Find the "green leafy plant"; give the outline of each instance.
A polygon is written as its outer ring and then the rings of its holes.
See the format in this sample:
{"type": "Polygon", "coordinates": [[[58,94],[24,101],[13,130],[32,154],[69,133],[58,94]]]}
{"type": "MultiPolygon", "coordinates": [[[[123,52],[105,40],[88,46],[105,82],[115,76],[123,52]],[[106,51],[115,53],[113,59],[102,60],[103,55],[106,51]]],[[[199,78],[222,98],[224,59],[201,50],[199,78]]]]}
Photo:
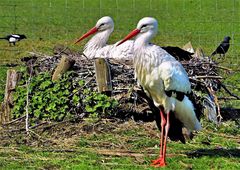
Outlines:
{"type": "MultiPolygon", "coordinates": [[[[39,120],[51,120],[60,121],[67,117],[72,117],[84,112],[89,113],[90,117],[93,116],[93,117],[108,116],[112,114],[114,109],[117,105],[117,101],[103,94],[98,93],[84,86],[85,82],[83,80],[79,79],[75,72],[70,71],[65,74],[57,81],[52,82],[51,78],[51,74],[47,72],[43,72],[37,75],[32,77],[29,86],[29,106],[28,110],[32,121],[35,122],[39,120]]],[[[25,73],[14,94],[14,107],[12,111],[14,116],[15,117],[19,117],[24,114],[26,114],[26,110],[27,88],[26,81],[28,78],[25,73]]]]}
{"type": "Polygon", "coordinates": [[[111,111],[111,109],[116,107],[118,103],[117,101],[112,99],[104,94],[99,93],[92,91],[94,92],[92,92],[85,88],[84,93],[86,96],[86,97],[83,101],[84,105],[85,103],[85,108],[87,112],[92,113],[100,113],[106,116],[113,114],[111,111]]]}

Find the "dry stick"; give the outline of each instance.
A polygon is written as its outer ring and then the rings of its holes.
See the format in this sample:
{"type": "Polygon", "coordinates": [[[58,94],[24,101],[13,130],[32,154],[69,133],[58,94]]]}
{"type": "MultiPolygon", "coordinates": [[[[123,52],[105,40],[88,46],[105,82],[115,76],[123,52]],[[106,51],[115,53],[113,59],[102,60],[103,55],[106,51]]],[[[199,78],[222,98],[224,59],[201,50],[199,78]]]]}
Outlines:
{"type": "Polygon", "coordinates": [[[27,134],[28,136],[29,134],[29,109],[28,111],[29,103],[29,90],[32,76],[33,67],[33,65],[31,65],[32,68],[29,70],[31,70],[29,76],[29,78],[26,84],[27,84],[26,89],[27,87],[27,92],[26,96],[27,94],[26,99],[26,113],[25,126],[27,134]]]}
{"type": "Polygon", "coordinates": [[[45,124],[49,124],[49,122],[45,121],[47,122],[42,122],[33,126],[29,127],[29,129],[33,129],[43,125],[45,124]]]}
{"type": "Polygon", "coordinates": [[[240,100],[238,98],[231,96],[229,97],[218,97],[219,100],[240,100]]]}
{"type": "Polygon", "coordinates": [[[199,79],[204,78],[219,79],[222,79],[222,77],[220,76],[192,76],[188,78],[195,78],[199,79]]]}
{"type": "Polygon", "coordinates": [[[216,65],[212,65],[217,68],[218,68],[229,71],[234,71],[232,69],[222,66],[216,65]]]}
{"type": "Polygon", "coordinates": [[[221,115],[220,110],[220,106],[219,105],[217,95],[216,97],[214,90],[213,92],[212,88],[207,87],[208,92],[214,97],[214,103],[216,104],[217,108],[217,113],[218,113],[217,117],[219,117],[219,123],[221,123],[221,121],[223,118],[221,115]]]}
{"type": "MultiPolygon", "coordinates": [[[[51,124],[49,123],[51,122],[45,122],[32,126],[31,126],[28,128],[30,133],[31,129],[38,128],[36,127],[41,128],[50,128],[57,125],[71,121],[75,119],[77,119],[86,120],[82,118],[88,114],[86,113],[81,114],[83,115],[77,116],[76,116],[73,118],[59,122],[51,124]],[[47,124],[46,126],[41,126],[44,125],[47,124]]],[[[26,128],[22,128],[18,129],[14,129],[8,130],[4,130],[4,132],[9,132],[7,133],[12,132],[24,131],[25,129],[26,128]]]]}
{"type": "Polygon", "coordinates": [[[31,78],[31,72],[28,80],[27,83],[27,91],[26,106],[26,113],[25,126],[27,134],[29,135],[29,122],[28,124],[29,118],[29,109],[28,111],[29,103],[29,89],[31,78]]]}
{"type": "Polygon", "coordinates": [[[229,91],[225,85],[221,83],[221,87],[230,95],[234,97],[239,100],[240,100],[240,97],[236,95],[231,92],[230,93],[230,89],[229,91]]]}
{"type": "Polygon", "coordinates": [[[24,115],[20,117],[9,122],[3,124],[3,126],[9,125],[14,123],[26,117],[26,115],[24,115]]]}
{"type": "Polygon", "coordinates": [[[32,130],[29,130],[29,132],[30,132],[36,136],[40,141],[44,143],[44,142],[48,141],[45,139],[41,139],[43,138],[32,130]]]}

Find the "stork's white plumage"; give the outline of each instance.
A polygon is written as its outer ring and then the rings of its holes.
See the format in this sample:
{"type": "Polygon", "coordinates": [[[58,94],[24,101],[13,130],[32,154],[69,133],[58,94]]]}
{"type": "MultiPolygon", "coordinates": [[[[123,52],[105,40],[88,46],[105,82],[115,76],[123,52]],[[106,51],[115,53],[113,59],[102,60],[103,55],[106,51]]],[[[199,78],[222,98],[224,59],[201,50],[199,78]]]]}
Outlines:
{"type": "Polygon", "coordinates": [[[107,42],[110,36],[114,29],[114,23],[111,17],[107,16],[105,16],[98,20],[95,26],[86,33],[79,38],[75,43],[75,44],[81,41],[89,36],[93,34],[95,34],[87,43],[84,48],[83,54],[84,53],[89,59],[96,58],[113,58],[119,60],[123,60],[121,59],[128,60],[132,60],[133,54],[133,41],[131,40],[127,41],[123,46],[116,46],[117,43],[112,45],[107,45],[107,42]]]}
{"type": "Polygon", "coordinates": [[[149,17],[145,17],[138,22],[137,28],[127,35],[118,45],[122,44],[127,40],[135,36],[137,36],[134,43],[134,60],[135,74],[137,78],[139,83],[147,94],[154,102],[154,104],[160,108],[161,122],[161,142],[160,155],[158,159],[153,161],[153,166],[165,166],[166,164],[165,158],[166,152],[166,146],[169,128],[170,127],[169,116],[170,112],[175,114],[175,117],[180,120],[187,129],[192,130],[201,130],[201,125],[195,114],[193,104],[185,94],[190,93],[191,91],[191,86],[186,72],[182,65],[172,56],[160,47],[150,43],[150,40],[157,34],[158,24],[156,19],[149,17]]]}

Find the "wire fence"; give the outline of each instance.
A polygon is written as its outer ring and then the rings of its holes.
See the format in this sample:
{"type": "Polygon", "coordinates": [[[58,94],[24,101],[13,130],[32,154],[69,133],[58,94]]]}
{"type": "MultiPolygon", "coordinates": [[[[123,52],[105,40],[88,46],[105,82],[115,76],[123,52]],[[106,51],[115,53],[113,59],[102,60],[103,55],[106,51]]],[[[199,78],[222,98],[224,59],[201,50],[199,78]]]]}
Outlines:
{"type": "MultiPolygon", "coordinates": [[[[237,65],[240,63],[238,57],[240,42],[240,0],[193,0],[103,0],[14,0],[1,0],[0,5],[0,37],[13,33],[22,33],[27,35],[29,41],[33,43],[40,40],[49,41],[69,41],[73,40],[93,26],[100,17],[107,15],[112,16],[115,22],[115,29],[114,33],[111,37],[110,42],[115,42],[120,39],[136,26],[139,19],[145,16],[152,16],[158,19],[159,23],[159,36],[153,41],[161,45],[165,45],[182,46],[190,40],[195,47],[202,47],[207,54],[210,54],[222,40],[224,36],[229,35],[231,38],[231,47],[229,51],[229,58],[228,63],[231,65],[237,65]]],[[[17,54],[23,49],[10,48],[1,41],[0,44],[0,55],[4,55],[7,50],[17,54]]]]}

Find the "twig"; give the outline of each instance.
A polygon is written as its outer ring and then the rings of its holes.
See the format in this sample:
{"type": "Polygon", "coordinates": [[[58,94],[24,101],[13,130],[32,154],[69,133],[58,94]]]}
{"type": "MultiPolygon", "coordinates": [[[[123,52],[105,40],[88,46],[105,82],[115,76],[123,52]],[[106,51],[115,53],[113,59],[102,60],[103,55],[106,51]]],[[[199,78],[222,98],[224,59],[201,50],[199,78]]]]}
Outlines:
{"type": "Polygon", "coordinates": [[[29,109],[28,111],[29,105],[29,88],[31,80],[32,72],[30,72],[29,78],[26,84],[27,84],[27,92],[26,96],[27,94],[26,99],[26,108],[25,106],[26,113],[25,126],[27,134],[29,135],[29,109]]]}
{"type": "Polygon", "coordinates": [[[205,79],[203,78],[208,79],[223,79],[223,77],[219,76],[212,76],[208,75],[210,76],[191,76],[188,78],[195,79],[193,78],[201,79],[205,79]]]}
{"type": "Polygon", "coordinates": [[[9,122],[3,124],[3,126],[6,126],[14,123],[26,117],[26,115],[24,115],[20,117],[9,122]]]}
{"type": "Polygon", "coordinates": [[[224,84],[221,83],[221,87],[230,95],[234,97],[239,100],[240,100],[240,97],[234,94],[229,90],[227,88],[224,84]]]}
{"type": "Polygon", "coordinates": [[[42,122],[33,126],[29,127],[29,129],[33,129],[45,124],[49,124],[49,122],[42,122]]]}
{"type": "Polygon", "coordinates": [[[217,68],[218,68],[229,71],[234,71],[231,69],[223,66],[215,65],[213,66],[217,68]]]}
{"type": "Polygon", "coordinates": [[[231,96],[229,97],[218,97],[219,100],[240,100],[240,99],[239,99],[235,97],[231,96]]]}

